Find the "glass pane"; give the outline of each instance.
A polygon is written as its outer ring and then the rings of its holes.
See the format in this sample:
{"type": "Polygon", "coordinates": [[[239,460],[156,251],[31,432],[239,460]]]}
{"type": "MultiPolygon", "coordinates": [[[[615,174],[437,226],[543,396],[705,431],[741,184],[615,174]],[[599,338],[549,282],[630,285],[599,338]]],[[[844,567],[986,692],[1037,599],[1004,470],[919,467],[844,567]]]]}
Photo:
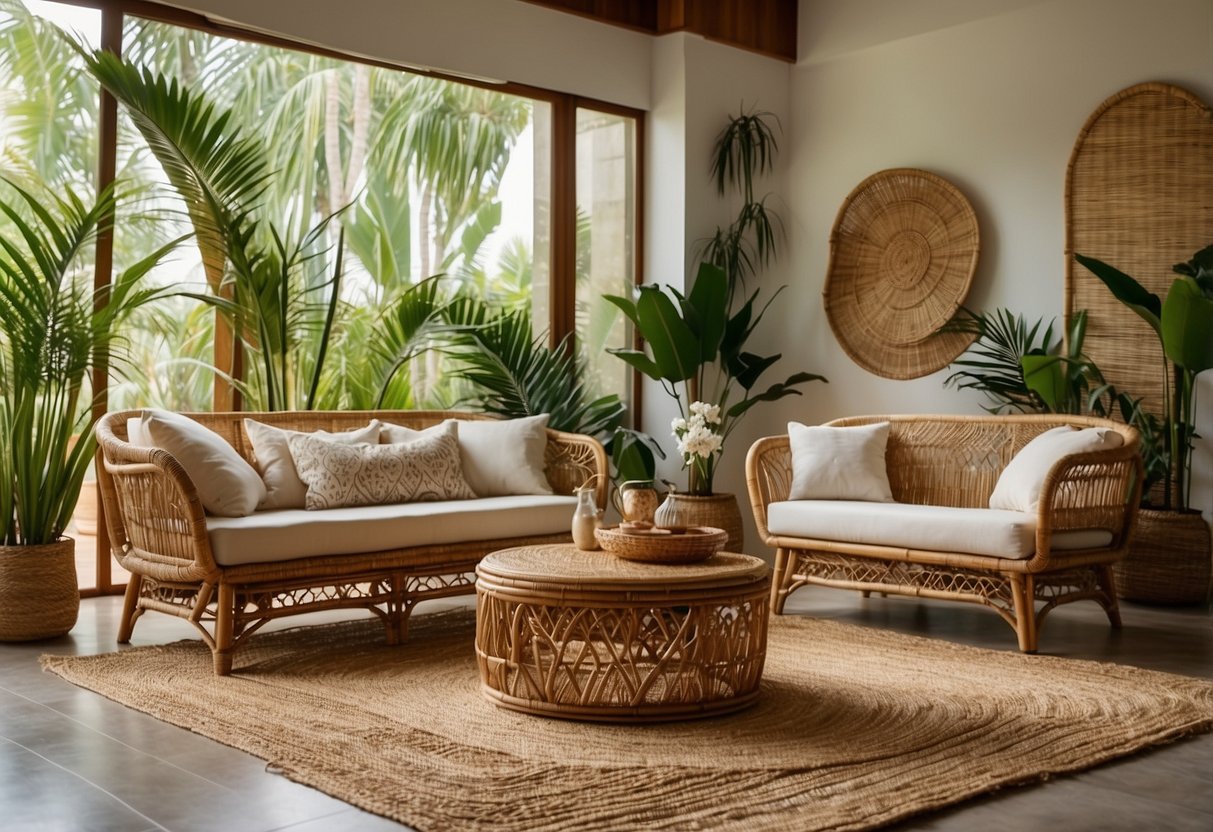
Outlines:
{"type": "MultiPolygon", "coordinates": [[[[91,46],[99,42],[101,12],[57,3],[29,1],[4,3],[0,8],[0,164],[3,174],[46,202],[48,191],[62,197],[68,187],[90,206],[94,200],[97,159],[98,88],[71,47],[61,37],[55,26],[73,32],[91,46]]],[[[78,585],[85,590],[96,586],[95,526],[79,513],[66,532],[75,538],[78,585]]],[[[83,290],[92,292],[95,252],[91,245],[75,257],[72,278],[83,290]]],[[[0,220],[0,233],[11,239],[19,238],[9,219],[0,220]]],[[[86,390],[81,396],[81,414],[92,398],[86,390]]],[[[84,484],[89,492],[92,482],[84,484]]]]}
{"type": "MultiPolygon", "coordinates": [[[[412,407],[451,406],[467,393],[457,373],[444,371],[451,359],[434,350],[405,362],[398,373],[386,328],[405,290],[434,274],[447,274],[447,291],[465,290],[500,309],[547,310],[546,278],[536,263],[547,263],[546,228],[535,196],[546,176],[548,149],[535,139],[534,120],[546,114],[547,106],[492,90],[285,49],[237,41],[154,22],[130,19],[125,42],[126,54],[202,92],[220,109],[232,110],[232,123],[264,149],[270,175],[266,188],[249,211],[257,227],[253,245],[269,250],[278,236],[290,252],[307,240],[290,272],[284,353],[264,355],[260,338],[252,334],[245,349],[246,409],[412,407]],[[338,303],[314,400],[309,401],[335,274],[339,238],[345,244],[338,303]]],[[[139,382],[164,377],[160,391],[138,391],[148,401],[153,393],[193,405],[206,388],[207,314],[179,299],[149,329],[159,345],[139,382]]],[[[209,292],[194,246],[187,257],[179,257],[168,278],[209,292]]],[[[131,137],[128,167],[157,166],[131,137]]],[[[183,226],[159,222],[163,240],[183,226]]],[[[158,215],[173,206],[159,195],[158,215]]]]}
{"type": "Polygon", "coordinates": [[[580,348],[588,360],[591,386],[599,395],[614,393],[626,402],[630,400],[631,374],[626,364],[605,352],[608,347],[627,347],[633,342],[630,324],[617,308],[603,300],[603,294],[628,295],[635,280],[636,126],[635,119],[578,108],[576,131],[576,183],[577,205],[576,262],[576,328],[580,348]]]}

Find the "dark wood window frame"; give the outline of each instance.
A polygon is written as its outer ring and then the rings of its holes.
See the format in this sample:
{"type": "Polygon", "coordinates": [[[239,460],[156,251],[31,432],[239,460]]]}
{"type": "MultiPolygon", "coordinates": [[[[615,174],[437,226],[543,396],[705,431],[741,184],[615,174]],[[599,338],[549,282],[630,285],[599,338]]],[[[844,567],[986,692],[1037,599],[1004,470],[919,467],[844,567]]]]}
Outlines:
{"type": "MultiPolygon", "coordinates": [[[[417,69],[392,62],[353,56],[343,52],[216,22],[203,15],[141,0],[56,0],[64,4],[97,9],[101,12],[101,46],[121,55],[124,17],[128,15],[230,38],[423,75],[543,101],[551,107],[552,136],[550,294],[549,342],[554,346],[575,330],[576,204],[576,116],[579,108],[630,118],[635,121],[635,215],[633,269],[635,284],[643,283],[643,241],[645,112],[634,108],[514,82],[494,83],[417,69]]],[[[100,94],[97,187],[109,186],[116,174],[118,118],[116,101],[106,92],[100,94]]],[[[103,507],[99,505],[95,588],[81,590],[82,597],[121,593],[125,585],[113,583],[108,536],[103,507]]],[[[95,287],[104,291],[111,279],[113,260],[113,229],[101,230],[95,252],[95,287]]],[[[105,414],[108,367],[97,367],[92,381],[98,394],[94,409],[98,416],[105,414]]],[[[632,413],[637,428],[642,381],[635,374],[632,389],[632,413]]]]}

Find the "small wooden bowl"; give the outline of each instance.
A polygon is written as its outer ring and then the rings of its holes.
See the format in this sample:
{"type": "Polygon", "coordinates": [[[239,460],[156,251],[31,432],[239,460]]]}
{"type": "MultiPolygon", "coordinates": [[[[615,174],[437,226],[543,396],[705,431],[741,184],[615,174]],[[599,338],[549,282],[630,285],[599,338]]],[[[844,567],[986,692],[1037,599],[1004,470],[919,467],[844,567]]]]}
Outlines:
{"type": "Polygon", "coordinates": [[[723,548],[728,539],[728,533],[719,528],[691,526],[682,533],[674,533],[666,529],[656,529],[646,532],[635,532],[623,531],[616,527],[602,527],[595,531],[596,539],[604,551],[627,560],[643,562],[672,564],[696,562],[707,559],[723,548]]]}

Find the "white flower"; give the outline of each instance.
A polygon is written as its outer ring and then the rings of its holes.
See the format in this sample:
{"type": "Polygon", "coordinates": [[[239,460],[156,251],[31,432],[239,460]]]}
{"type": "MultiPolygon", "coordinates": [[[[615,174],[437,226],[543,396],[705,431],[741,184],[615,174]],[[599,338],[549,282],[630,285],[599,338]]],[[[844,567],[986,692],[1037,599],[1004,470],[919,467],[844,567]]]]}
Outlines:
{"type": "Polygon", "coordinates": [[[705,426],[692,424],[691,428],[679,438],[678,449],[684,458],[694,456],[708,458],[720,449],[722,442],[721,437],[705,426]]]}
{"type": "Polygon", "coordinates": [[[690,404],[689,409],[692,414],[700,417],[709,424],[720,424],[720,409],[718,405],[701,402],[694,402],[690,404]]]}
{"type": "Polygon", "coordinates": [[[709,459],[720,451],[724,439],[715,431],[720,423],[720,409],[718,405],[697,401],[690,404],[687,418],[679,417],[672,420],[671,425],[672,433],[678,441],[677,450],[687,464],[695,457],[709,459]]]}

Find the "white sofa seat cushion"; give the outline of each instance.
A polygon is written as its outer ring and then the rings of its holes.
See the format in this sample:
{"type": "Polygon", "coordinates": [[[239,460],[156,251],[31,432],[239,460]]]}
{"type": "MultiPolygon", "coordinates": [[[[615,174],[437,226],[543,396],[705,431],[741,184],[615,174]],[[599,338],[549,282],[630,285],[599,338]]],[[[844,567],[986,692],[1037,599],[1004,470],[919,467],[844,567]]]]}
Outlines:
{"type": "Polygon", "coordinates": [[[259,512],[243,518],[207,517],[207,528],[215,560],[222,566],[285,561],[304,557],[364,553],[416,546],[435,545],[537,535],[568,534],[577,498],[563,495],[524,495],[449,501],[338,508],[319,511],[292,509],[259,512]]]}
{"type": "MultiPolygon", "coordinates": [[[[929,506],[898,503],[876,503],[868,501],[834,501],[804,500],[772,503],[768,509],[768,530],[774,535],[919,550],[973,554],[1012,559],[1028,559],[1035,553],[1036,517],[1028,513],[1006,510],[929,506]]],[[[1055,549],[1097,548],[1108,545],[1114,536],[1108,530],[1094,529],[1055,533],[1050,544],[1055,549]]]]}

